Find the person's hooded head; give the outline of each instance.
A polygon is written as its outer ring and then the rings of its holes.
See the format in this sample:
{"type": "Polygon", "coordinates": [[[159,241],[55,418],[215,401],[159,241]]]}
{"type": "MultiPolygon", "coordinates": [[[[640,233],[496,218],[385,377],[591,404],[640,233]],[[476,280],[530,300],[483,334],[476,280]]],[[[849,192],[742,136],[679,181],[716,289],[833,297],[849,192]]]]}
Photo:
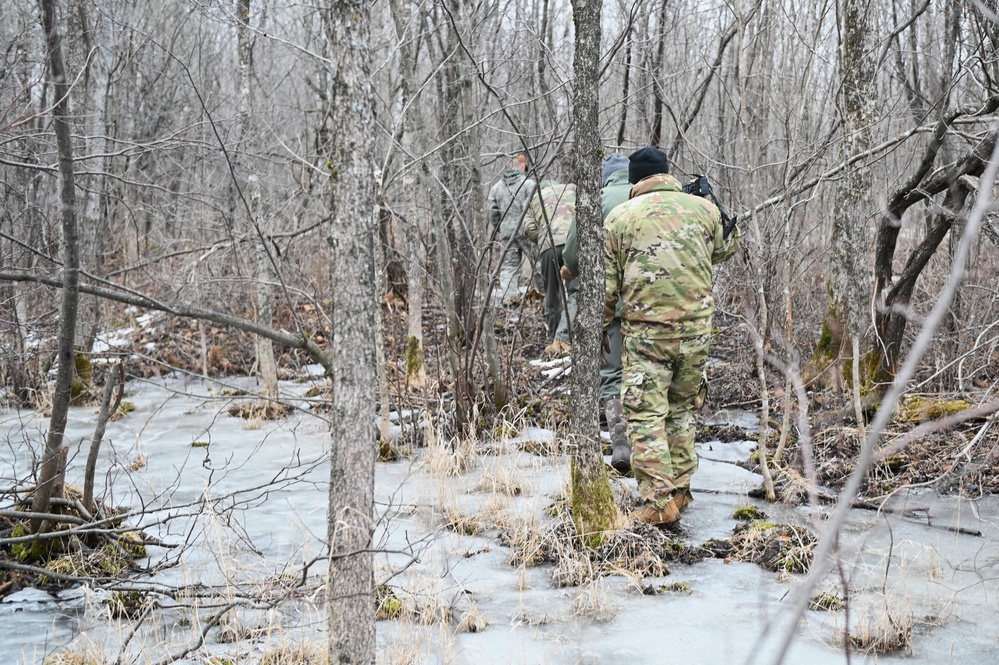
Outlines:
{"type": "Polygon", "coordinates": [[[503,180],[510,186],[516,186],[525,179],[525,174],[527,166],[527,158],[522,154],[517,154],[511,161],[501,175],[503,180]]]}
{"type": "Polygon", "coordinates": [[[628,169],[629,165],[629,161],[627,157],[615,152],[605,158],[603,164],[602,185],[606,185],[608,181],[614,173],[623,170],[628,169]]]}
{"type": "Polygon", "coordinates": [[[647,146],[636,151],[629,156],[629,182],[633,185],[652,175],[665,174],[669,173],[669,162],[666,153],[654,146],[647,146]]]}

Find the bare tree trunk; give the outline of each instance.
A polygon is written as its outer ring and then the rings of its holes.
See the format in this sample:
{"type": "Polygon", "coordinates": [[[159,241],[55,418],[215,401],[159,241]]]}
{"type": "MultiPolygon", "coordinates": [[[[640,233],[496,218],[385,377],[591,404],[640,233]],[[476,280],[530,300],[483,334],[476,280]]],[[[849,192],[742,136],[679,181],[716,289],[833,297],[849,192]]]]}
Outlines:
{"type": "Polygon", "coordinates": [[[839,180],[833,205],[832,248],[828,283],[829,301],[822,338],[812,362],[814,370],[835,361],[849,383],[856,381],[865,386],[869,373],[863,364],[859,364],[862,377],[852,376],[852,339],[857,337],[861,348],[867,348],[871,287],[868,221],[871,204],[867,168],[847,162],[850,156],[864,152],[870,145],[869,127],[874,115],[872,90],[875,62],[871,52],[872,30],[866,0],[845,0],[842,11],[840,54],[842,90],[840,104],[843,137],[840,146],[840,158],[846,165],[843,177],[839,180]],[[839,364],[840,359],[850,361],[839,364]]]}
{"type": "Polygon", "coordinates": [[[365,2],[350,3],[334,2],[327,6],[326,36],[330,44],[332,69],[331,116],[335,118],[331,154],[333,213],[329,241],[332,251],[333,296],[332,319],[334,370],[333,377],[331,459],[328,517],[330,560],[327,592],[328,654],[331,665],[375,663],[376,646],[373,555],[370,551],[373,529],[374,470],[377,453],[375,423],[377,298],[374,291],[375,185],[372,124],[375,113],[371,79],[370,22],[371,6],[365,2]]]}
{"type": "MultiPolygon", "coordinates": [[[[392,458],[390,427],[390,401],[388,383],[388,376],[384,351],[385,347],[382,313],[380,304],[375,308],[374,343],[376,354],[376,395],[378,407],[378,438],[379,458],[387,460],[392,458]]],[[[391,213],[379,204],[373,214],[377,221],[372,239],[374,268],[374,289],[377,304],[381,302],[381,298],[387,293],[386,278],[386,255],[381,223],[387,221],[391,213]]],[[[380,176],[376,184],[376,198],[380,199],[383,194],[383,188],[380,176]]]]}
{"type": "Polygon", "coordinates": [[[112,418],[119,408],[124,391],[124,383],[125,377],[123,364],[118,364],[116,368],[111,369],[107,372],[104,392],[100,407],[94,435],[89,449],[85,467],[82,504],[92,515],[96,515],[96,505],[94,499],[94,488],[98,455],[105,434],[108,421],[112,418]],[[118,385],[117,397],[114,397],[115,389],[118,385]]]}
{"type": "Polygon", "coordinates": [[[572,438],[571,459],[573,519],[578,533],[589,546],[599,546],[604,532],[612,528],[617,512],[603,459],[599,434],[600,350],[605,294],[601,227],[602,219],[599,187],[602,149],[598,118],[599,94],[599,48],[601,37],[601,0],[573,0],[573,12],[576,24],[574,71],[575,79],[574,89],[573,122],[576,138],[574,160],[577,166],[577,231],[579,243],[580,285],[572,351],[570,430],[572,438]]]}
{"type": "MultiPolygon", "coordinates": [[[[253,223],[257,230],[255,296],[255,318],[261,325],[269,327],[273,324],[273,294],[276,277],[273,268],[271,255],[266,245],[267,241],[265,230],[269,228],[269,222],[264,220],[262,213],[262,196],[260,180],[256,175],[250,175],[247,180],[250,208],[249,212],[253,223]]],[[[261,394],[269,400],[279,398],[277,367],[272,340],[262,336],[257,336],[255,342],[257,357],[257,372],[261,382],[261,394]]]]}
{"type": "Polygon", "coordinates": [[[623,146],[625,141],[629,103],[629,89],[632,60],[633,38],[632,26],[629,24],[628,29],[623,78],[621,100],[622,100],[619,124],[617,135],[617,146],[623,146]]]}
{"type": "Polygon", "coordinates": [[[471,201],[478,165],[473,163],[468,154],[470,120],[471,80],[460,59],[464,8],[455,0],[448,0],[449,28],[430,42],[436,46],[436,54],[443,62],[437,82],[438,107],[441,134],[450,138],[442,144],[440,152],[442,160],[439,226],[437,230],[437,259],[444,299],[448,330],[448,355],[454,377],[455,419],[457,431],[465,433],[475,428],[474,412],[479,396],[471,376],[472,342],[477,338],[476,329],[477,320],[475,304],[477,255],[474,234],[474,218],[482,212],[472,210],[471,201]]]}
{"type": "MultiPolygon", "coordinates": [[[[425,388],[427,378],[425,364],[425,356],[423,343],[422,324],[424,292],[424,274],[426,270],[426,254],[423,242],[424,236],[422,214],[415,204],[411,209],[412,214],[407,225],[408,262],[407,271],[407,318],[406,385],[413,388],[425,388]]],[[[411,191],[415,191],[415,187],[406,187],[411,191]]],[[[415,178],[410,179],[415,182],[415,178]]]]}
{"type": "Polygon", "coordinates": [[[651,75],[653,90],[653,102],[652,123],[649,144],[657,147],[662,143],[664,94],[661,83],[666,36],[667,11],[669,0],[662,0],[658,16],[658,37],[656,54],[651,75]]]}
{"type": "MultiPolygon", "coordinates": [[[[255,283],[254,287],[255,319],[263,326],[271,326],[273,322],[273,285],[276,279],[270,253],[267,246],[267,233],[270,227],[261,216],[263,210],[261,184],[245,152],[252,133],[253,101],[252,77],[253,73],[252,50],[253,42],[250,28],[251,0],[237,0],[237,42],[239,69],[239,107],[240,145],[237,154],[243,155],[239,162],[243,171],[250,174],[244,179],[249,199],[249,222],[255,237],[255,283]]],[[[257,360],[257,373],[262,383],[261,392],[267,399],[275,399],[279,396],[278,387],[277,367],[272,341],[264,337],[256,336],[255,341],[257,360]]]]}
{"type": "MultiPolygon", "coordinates": [[[[104,202],[105,174],[109,172],[110,150],[106,132],[106,97],[109,75],[106,57],[110,45],[103,30],[108,21],[99,12],[87,13],[90,3],[79,0],[68,0],[66,15],[66,47],[63,52],[67,70],[75,77],[80,72],[79,92],[74,94],[75,106],[74,120],[81,135],[87,137],[87,141],[78,143],[79,156],[94,166],[90,170],[97,175],[82,175],[77,178],[81,191],[80,211],[82,218],[79,235],[81,269],[99,275],[102,271],[108,228],[107,217],[101,213],[104,202]]],[[[76,344],[78,351],[89,352],[93,347],[100,325],[102,300],[98,298],[81,294],[78,309],[76,344]]]]}
{"type": "MultiPolygon", "coordinates": [[[[48,513],[50,498],[62,496],[64,482],[64,450],[63,440],[68,417],[74,370],[75,337],[79,296],[79,243],[69,103],[70,86],[67,80],[60,37],[57,29],[55,0],[40,0],[43,18],[42,23],[46,38],[49,74],[54,93],[52,116],[58,151],[61,186],[62,244],[62,297],[57,352],[58,364],[49,429],[46,440],[46,446],[33,503],[33,512],[48,513]]],[[[38,520],[32,520],[32,530],[37,533],[46,529],[47,525],[38,520]]]]}
{"type": "MultiPolygon", "coordinates": [[[[770,501],[776,501],[773,480],[768,461],[768,449],[771,436],[769,390],[764,357],[770,323],[769,305],[765,285],[765,249],[769,244],[759,223],[759,216],[751,211],[749,215],[748,224],[763,260],[752,261],[758,321],[758,334],[755,340],[755,368],[760,387],[761,401],[760,417],[761,427],[757,449],[766,498],[770,501]]],[[[759,124],[753,110],[750,82],[756,46],[749,32],[750,22],[755,14],[755,8],[750,14],[738,16],[739,32],[739,65],[738,69],[739,119],[743,135],[745,160],[748,165],[756,164],[758,154],[753,148],[761,144],[752,140],[759,124]]],[[[749,191],[754,191],[756,169],[749,169],[749,191]]]]}
{"type": "MultiPolygon", "coordinates": [[[[407,334],[406,357],[406,386],[418,389],[426,386],[426,372],[422,328],[424,293],[424,277],[426,270],[424,207],[420,205],[422,189],[418,187],[416,174],[411,172],[404,177],[403,189],[410,194],[406,211],[407,274],[407,334]]],[[[414,20],[412,4],[399,0],[392,0],[391,8],[400,50],[399,104],[401,116],[396,140],[405,146],[413,142],[412,128],[422,125],[418,106],[412,98],[412,93],[418,54],[418,43],[411,36],[414,20]]]]}
{"type": "MultiPolygon", "coordinates": [[[[472,308],[473,313],[481,310],[479,334],[483,342],[483,348],[492,386],[492,403],[496,411],[503,409],[510,399],[509,388],[506,375],[502,371],[490,298],[490,283],[491,271],[476,260],[476,294],[475,305],[481,309],[472,308]]],[[[471,208],[473,212],[473,225],[476,241],[474,245],[479,256],[487,256],[490,251],[490,235],[483,212],[485,207],[481,174],[481,150],[479,140],[479,131],[477,123],[468,129],[469,145],[471,208]]],[[[470,86],[464,90],[466,97],[462,107],[474,108],[470,86]]]]}

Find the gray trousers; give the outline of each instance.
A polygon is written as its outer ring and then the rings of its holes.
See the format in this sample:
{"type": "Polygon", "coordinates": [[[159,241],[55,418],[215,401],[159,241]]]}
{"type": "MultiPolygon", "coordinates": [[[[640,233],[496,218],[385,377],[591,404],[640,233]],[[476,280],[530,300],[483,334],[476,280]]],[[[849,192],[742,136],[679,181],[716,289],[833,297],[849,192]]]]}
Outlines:
{"type": "Polygon", "coordinates": [[[498,287],[494,289],[492,298],[494,305],[500,305],[510,298],[516,298],[520,296],[519,281],[522,258],[527,258],[533,263],[532,248],[528,245],[534,245],[522,234],[514,238],[499,238],[502,253],[498,287]]]}
{"type": "Polygon", "coordinates": [[[622,344],[621,321],[620,317],[615,317],[606,330],[609,340],[609,352],[602,353],[602,362],[599,372],[601,381],[600,390],[600,399],[604,401],[611,399],[620,399],[621,395],[622,373],[622,344]]]}

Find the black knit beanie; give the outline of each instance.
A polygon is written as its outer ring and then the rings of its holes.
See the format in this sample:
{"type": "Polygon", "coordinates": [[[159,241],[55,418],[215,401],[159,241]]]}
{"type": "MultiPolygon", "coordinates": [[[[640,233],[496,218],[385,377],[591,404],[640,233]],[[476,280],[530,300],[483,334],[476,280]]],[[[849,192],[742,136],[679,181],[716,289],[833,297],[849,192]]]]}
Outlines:
{"type": "Polygon", "coordinates": [[[666,153],[652,146],[647,146],[629,155],[629,183],[634,184],[649,176],[659,174],[665,174],[669,172],[669,162],[666,153]]]}

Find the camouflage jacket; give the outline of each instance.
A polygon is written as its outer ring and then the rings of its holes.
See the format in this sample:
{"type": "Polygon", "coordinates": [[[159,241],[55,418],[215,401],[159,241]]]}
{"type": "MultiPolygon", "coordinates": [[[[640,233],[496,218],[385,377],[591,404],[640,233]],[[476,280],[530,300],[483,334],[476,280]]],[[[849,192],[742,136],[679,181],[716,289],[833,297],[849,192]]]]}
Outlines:
{"type": "Polygon", "coordinates": [[[535,188],[535,182],[527,178],[521,171],[514,169],[506,169],[499,180],[494,184],[488,195],[488,218],[495,225],[499,226],[498,234],[501,240],[505,240],[517,234],[518,230],[521,226],[526,206],[535,188]]]}
{"type": "Polygon", "coordinates": [[[531,212],[527,217],[525,234],[539,245],[539,253],[565,244],[569,228],[575,218],[576,210],[576,188],[574,184],[566,184],[542,183],[537,195],[531,198],[531,212]]]}
{"type": "Polygon", "coordinates": [[[715,306],[712,291],[712,266],[729,258],[737,251],[739,244],[738,229],[724,241],[719,209],[707,199],[683,193],[677,180],[671,176],[663,174],[644,179],[632,188],[630,200],[614,209],[605,224],[604,253],[606,277],[605,326],[612,320],[618,296],[623,300],[622,331],[626,336],[664,339],[701,336],[710,333],[715,306]]]}

